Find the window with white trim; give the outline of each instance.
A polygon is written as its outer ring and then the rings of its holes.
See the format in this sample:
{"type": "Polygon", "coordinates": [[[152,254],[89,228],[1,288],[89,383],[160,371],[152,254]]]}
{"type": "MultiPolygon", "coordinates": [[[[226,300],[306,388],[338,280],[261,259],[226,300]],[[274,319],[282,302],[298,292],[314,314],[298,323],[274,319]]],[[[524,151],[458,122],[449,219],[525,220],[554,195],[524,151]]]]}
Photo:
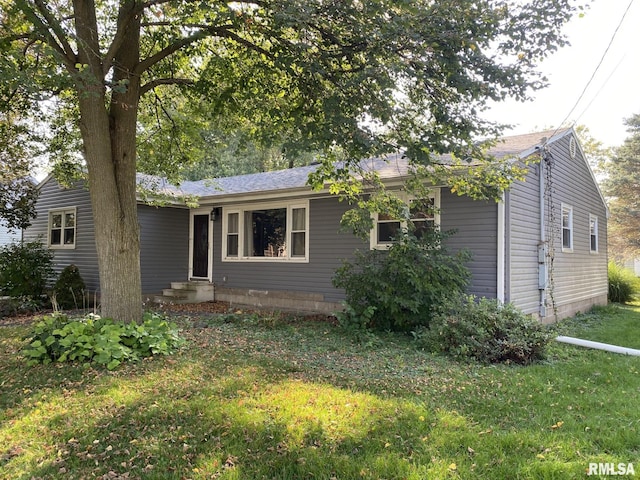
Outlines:
{"type": "Polygon", "coordinates": [[[571,206],[562,204],[562,214],[561,218],[562,226],[562,250],[564,251],[571,252],[573,249],[573,207],[571,206]]]}
{"type": "MultiPolygon", "coordinates": [[[[402,198],[407,204],[409,208],[409,220],[413,225],[413,233],[419,238],[427,231],[434,228],[439,225],[440,190],[439,189],[432,192],[429,198],[420,200],[406,196],[402,198]]],[[[394,218],[388,214],[378,213],[374,215],[374,226],[370,234],[370,248],[387,248],[394,243],[394,239],[408,229],[407,221],[394,218]]]]}
{"type": "Polygon", "coordinates": [[[71,249],[75,248],[76,236],[76,207],[49,211],[48,226],[48,247],[54,249],[71,249]]]}
{"type": "Polygon", "coordinates": [[[590,244],[590,253],[598,253],[599,246],[598,231],[598,217],[594,215],[590,214],[589,217],[590,244]]]}
{"type": "Polygon", "coordinates": [[[225,207],[223,217],[223,260],[294,261],[308,261],[308,202],[298,203],[281,203],[262,206],[249,206],[231,209],[225,207]]]}

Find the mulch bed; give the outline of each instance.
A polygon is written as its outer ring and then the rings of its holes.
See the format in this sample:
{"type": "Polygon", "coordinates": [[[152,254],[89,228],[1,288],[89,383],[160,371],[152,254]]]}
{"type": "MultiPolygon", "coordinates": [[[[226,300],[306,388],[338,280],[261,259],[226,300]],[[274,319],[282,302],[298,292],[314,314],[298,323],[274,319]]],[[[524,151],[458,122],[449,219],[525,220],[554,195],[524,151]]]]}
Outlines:
{"type": "Polygon", "coordinates": [[[40,312],[36,314],[30,313],[20,314],[12,316],[0,317],[0,327],[23,326],[30,325],[33,321],[35,317],[41,316],[48,312],[40,312]]]}
{"type": "MultiPolygon", "coordinates": [[[[241,313],[274,314],[274,310],[262,310],[251,307],[245,307],[238,305],[233,306],[226,302],[213,301],[193,304],[163,304],[154,308],[159,311],[177,315],[181,315],[204,316],[212,314],[241,313]]],[[[52,310],[44,310],[34,313],[27,313],[4,317],[0,318],[0,327],[17,326],[25,326],[31,324],[37,318],[52,313],[52,310]]],[[[331,315],[323,314],[297,313],[294,317],[312,321],[320,321],[334,323],[336,318],[331,315]]],[[[294,314],[283,312],[278,312],[278,314],[284,317],[294,316],[294,314]]]]}
{"type": "Polygon", "coordinates": [[[265,314],[272,315],[276,314],[284,318],[289,318],[293,317],[310,321],[320,321],[324,322],[335,323],[336,318],[332,315],[317,313],[305,313],[286,311],[282,311],[275,309],[262,309],[254,307],[238,305],[232,305],[226,302],[214,301],[192,304],[164,304],[157,307],[158,310],[177,314],[187,315],[204,316],[210,314],[241,313],[248,314],[265,314]]]}

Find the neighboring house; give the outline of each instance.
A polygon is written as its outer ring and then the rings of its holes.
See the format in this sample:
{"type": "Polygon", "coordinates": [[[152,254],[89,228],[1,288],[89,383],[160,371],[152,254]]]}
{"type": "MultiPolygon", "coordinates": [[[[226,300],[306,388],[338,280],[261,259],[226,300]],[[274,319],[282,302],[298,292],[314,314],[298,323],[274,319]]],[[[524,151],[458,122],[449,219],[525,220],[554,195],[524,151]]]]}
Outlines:
{"type": "Polygon", "coordinates": [[[9,229],[3,220],[0,220],[0,247],[7,245],[11,243],[19,242],[22,238],[22,231],[18,229],[9,229]]]}
{"type": "MultiPolygon", "coordinates": [[[[164,194],[199,196],[199,208],[187,208],[184,203],[157,207],[140,203],[142,288],[147,295],[165,292],[165,298],[227,301],[280,308],[328,311],[338,309],[345,293],[332,286],[332,275],[343,259],[352,259],[354,250],[384,247],[388,240],[387,232],[397,227],[392,220],[376,217],[369,243],[340,230],[340,218],[349,206],[326,191],[312,191],[305,181],[315,165],[293,169],[186,183],[177,188],[153,177],[139,175],[139,184],[156,183],[164,194]]],[[[466,247],[472,252],[470,293],[511,303],[547,322],[607,302],[607,208],[573,129],[507,137],[491,150],[498,157],[512,156],[520,161],[541,153],[546,160],[528,165],[526,181],[514,183],[501,202],[478,201],[451,193],[447,187],[432,187],[432,199],[440,213],[426,220],[440,225],[442,230],[456,229],[456,234],[446,241],[453,251],[466,247]]],[[[54,252],[58,270],[71,263],[77,265],[90,291],[100,291],[89,192],[79,183],[69,190],[63,188],[50,176],[39,185],[38,216],[26,233],[29,238],[41,237],[54,252]]],[[[368,161],[390,188],[399,188],[407,172],[407,161],[400,157],[368,161]]]]}
{"type": "Polygon", "coordinates": [[[624,265],[624,267],[628,269],[634,273],[635,275],[640,277],[640,259],[638,258],[634,258],[634,259],[626,261],[624,265]]]}

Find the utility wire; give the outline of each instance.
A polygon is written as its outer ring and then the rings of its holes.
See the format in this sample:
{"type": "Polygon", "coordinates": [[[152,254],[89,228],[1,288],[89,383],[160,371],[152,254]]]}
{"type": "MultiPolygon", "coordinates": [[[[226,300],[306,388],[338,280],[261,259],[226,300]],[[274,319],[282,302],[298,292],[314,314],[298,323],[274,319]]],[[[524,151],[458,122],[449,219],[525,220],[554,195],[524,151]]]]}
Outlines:
{"type": "Polygon", "coordinates": [[[635,0],[630,0],[630,1],[619,22],[602,56],[601,57],[599,62],[581,93],[574,105],[559,125],[555,130],[552,136],[558,131],[567,120],[577,107],[579,103],[582,99],[586,91],[589,87],[602,64],[624,20],[634,1],[635,0]]]}
{"type": "Polygon", "coordinates": [[[576,118],[572,124],[576,124],[585,112],[589,109],[592,104],[598,97],[613,75],[617,70],[624,60],[624,55],[623,57],[614,68],[610,73],[603,83],[594,96],[587,105],[582,111],[576,118]]]}

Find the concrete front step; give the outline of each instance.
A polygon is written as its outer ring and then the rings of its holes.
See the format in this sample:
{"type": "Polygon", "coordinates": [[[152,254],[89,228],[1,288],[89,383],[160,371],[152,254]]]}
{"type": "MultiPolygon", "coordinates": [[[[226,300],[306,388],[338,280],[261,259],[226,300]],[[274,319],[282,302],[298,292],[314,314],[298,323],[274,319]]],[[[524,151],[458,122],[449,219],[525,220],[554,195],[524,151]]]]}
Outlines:
{"type": "Polygon", "coordinates": [[[172,303],[176,304],[197,303],[214,300],[214,285],[207,282],[171,282],[171,288],[163,289],[162,295],[157,295],[153,298],[155,303],[172,303]]]}

